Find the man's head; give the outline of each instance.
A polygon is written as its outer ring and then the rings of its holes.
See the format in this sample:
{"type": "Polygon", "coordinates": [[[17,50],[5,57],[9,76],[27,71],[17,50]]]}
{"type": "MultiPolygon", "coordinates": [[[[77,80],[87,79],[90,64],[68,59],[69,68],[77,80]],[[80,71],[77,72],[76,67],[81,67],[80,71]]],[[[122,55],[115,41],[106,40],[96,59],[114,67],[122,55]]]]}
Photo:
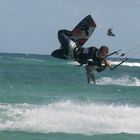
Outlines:
{"type": "Polygon", "coordinates": [[[101,46],[99,50],[98,55],[100,58],[104,58],[109,52],[109,50],[107,46],[101,46]]]}

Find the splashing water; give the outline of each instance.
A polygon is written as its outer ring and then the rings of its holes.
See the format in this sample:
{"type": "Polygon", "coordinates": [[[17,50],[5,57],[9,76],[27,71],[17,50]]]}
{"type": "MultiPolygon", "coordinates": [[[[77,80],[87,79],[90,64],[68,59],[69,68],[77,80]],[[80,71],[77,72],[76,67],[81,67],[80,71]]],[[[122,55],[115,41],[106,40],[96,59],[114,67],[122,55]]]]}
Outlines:
{"type": "Polygon", "coordinates": [[[75,103],[71,101],[62,101],[64,102],[59,102],[53,103],[46,105],[41,105],[19,104],[1,104],[0,107],[0,130],[4,130],[32,132],[37,132],[46,133],[55,132],[76,133],[88,135],[92,134],[119,133],[123,132],[130,133],[136,133],[140,134],[140,125],[139,121],[140,115],[140,107],[136,107],[128,105],[117,105],[119,106],[102,104],[88,103],[75,103]]]}
{"type": "Polygon", "coordinates": [[[115,79],[116,78],[104,77],[102,78],[97,80],[97,84],[104,85],[114,85],[129,86],[140,86],[140,79],[136,78],[137,77],[130,78],[126,76],[122,76],[122,77],[115,79]]]}

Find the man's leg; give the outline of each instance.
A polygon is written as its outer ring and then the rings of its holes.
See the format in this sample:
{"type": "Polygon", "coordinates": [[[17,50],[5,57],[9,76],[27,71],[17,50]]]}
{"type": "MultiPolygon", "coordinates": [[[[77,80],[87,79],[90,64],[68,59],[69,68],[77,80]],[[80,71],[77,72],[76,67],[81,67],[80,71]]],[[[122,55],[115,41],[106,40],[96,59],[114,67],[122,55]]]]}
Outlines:
{"type": "Polygon", "coordinates": [[[97,83],[95,81],[94,72],[93,74],[94,66],[92,66],[86,65],[85,68],[86,68],[87,78],[88,84],[90,84],[95,83],[93,84],[97,83]]]}

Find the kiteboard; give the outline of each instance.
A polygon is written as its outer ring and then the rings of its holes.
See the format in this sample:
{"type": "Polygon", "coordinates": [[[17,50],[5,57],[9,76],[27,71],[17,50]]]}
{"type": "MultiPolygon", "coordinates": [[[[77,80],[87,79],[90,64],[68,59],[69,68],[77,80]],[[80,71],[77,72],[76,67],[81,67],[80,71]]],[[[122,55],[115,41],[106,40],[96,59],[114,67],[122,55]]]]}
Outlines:
{"type": "MultiPolygon", "coordinates": [[[[78,47],[82,47],[85,43],[90,37],[94,31],[96,27],[96,23],[95,22],[91,16],[92,15],[89,15],[87,16],[78,23],[72,31],[72,35],[71,36],[67,36],[73,41],[76,42],[76,46],[78,47]]],[[[61,49],[63,48],[61,45],[61,48],[53,51],[51,54],[53,56],[57,58],[66,59],[68,59],[67,54],[68,53],[64,50],[69,50],[67,49],[61,49]]]]}

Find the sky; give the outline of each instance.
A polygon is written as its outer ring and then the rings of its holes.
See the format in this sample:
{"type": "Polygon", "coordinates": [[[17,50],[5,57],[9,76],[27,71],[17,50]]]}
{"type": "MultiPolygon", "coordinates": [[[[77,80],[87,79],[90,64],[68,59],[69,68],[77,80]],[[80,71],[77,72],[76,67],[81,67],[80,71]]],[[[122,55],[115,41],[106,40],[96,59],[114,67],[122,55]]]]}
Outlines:
{"type": "Polygon", "coordinates": [[[122,49],[122,51],[127,52],[131,52],[134,57],[140,58],[140,14],[140,1],[138,0],[83,0],[0,0],[0,52],[17,53],[21,53],[46,54],[50,54],[54,50],[59,48],[60,44],[58,40],[57,35],[58,30],[63,29],[72,30],[77,24],[81,20],[86,16],[90,14],[96,22],[97,26],[93,34],[83,47],[88,47],[93,46],[100,47],[101,45],[105,45],[109,47],[110,51],[122,49]],[[113,28],[113,31],[116,35],[116,37],[107,37],[106,32],[109,27],[113,28]],[[136,50],[139,50],[139,52],[135,54],[136,50]],[[135,51],[133,54],[132,51],[135,51]]]}

